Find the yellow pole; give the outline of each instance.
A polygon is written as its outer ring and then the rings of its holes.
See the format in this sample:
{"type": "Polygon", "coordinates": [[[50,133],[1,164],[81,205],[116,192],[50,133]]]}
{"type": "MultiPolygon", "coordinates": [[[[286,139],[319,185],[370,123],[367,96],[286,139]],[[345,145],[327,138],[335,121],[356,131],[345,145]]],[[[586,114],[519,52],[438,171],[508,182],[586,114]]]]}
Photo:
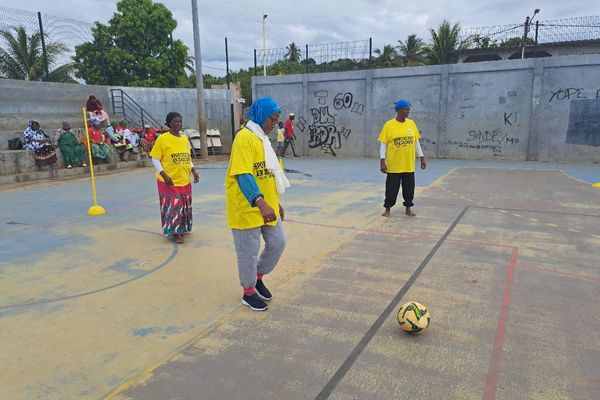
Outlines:
{"type": "Polygon", "coordinates": [[[89,162],[91,176],[93,199],[93,204],[88,210],[87,214],[90,216],[97,216],[104,215],[106,211],[103,207],[97,204],[97,200],[95,182],[94,172],[94,168],[91,149],[91,144],[89,136],[86,108],[84,107],[82,110],[83,114],[87,145],[88,154],[89,162]]]}

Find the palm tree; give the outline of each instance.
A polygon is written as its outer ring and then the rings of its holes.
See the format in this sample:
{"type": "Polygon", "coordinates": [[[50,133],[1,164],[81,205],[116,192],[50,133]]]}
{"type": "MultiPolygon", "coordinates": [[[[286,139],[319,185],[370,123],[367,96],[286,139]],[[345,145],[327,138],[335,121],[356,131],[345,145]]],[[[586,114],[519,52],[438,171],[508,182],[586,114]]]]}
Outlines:
{"type": "Polygon", "coordinates": [[[437,29],[437,31],[432,28],[429,29],[431,35],[432,43],[428,51],[428,55],[432,64],[447,64],[457,62],[457,57],[455,51],[466,47],[466,43],[460,43],[460,39],[459,36],[461,28],[459,22],[451,26],[449,22],[444,19],[437,29]]]}
{"type": "Polygon", "coordinates": [[[294,62],[298,62],[300,61],[301,53],[299,49],[295,43],[291,42],[286,48],[287,51],[284,57],[287,61],[294,62]]]}
{"type": "Polygon", "coordinates": [[[423,40],[419,38],[417,38],[416,34],[410,34],[405,41],[399,40],[399,44],[398,49],[399,57],[402,61],[405,66],[423,65],[425,62],[425,54],[427,46],[423,40]]]}
{"type": "Polygon", "coordinates": [[[379,49],[374,50],[374,53],[378,56],[375,60],[375,65],[379,67],[388,68],[396,66],[398,59],[398,55],[396,49],[391,45],[384,45],[383,52],[379,49]]]}
{"type": "MultiPolygon", "coordinates": [[[[13,32],[9,30],[4,30],[0,31],[0,36],[7,43],[5,48],[0,48],[0,74],[5,78],[12,79],[38,81],[44,80],[56,82],[62,82],[77,83],[71,76],[74,69],[74,63],[70,63],[62,65],[49,72],[47,78],[45,74],[44,61],[42,52],[41,39],[41,35],[38,33],[28,36],[24,27],[12,27],[13,32]]],[[[67,49],[64,44],[56,42],[49,42],[46,46],[46,52],[48,65],[52,65],[67,49]]]]}

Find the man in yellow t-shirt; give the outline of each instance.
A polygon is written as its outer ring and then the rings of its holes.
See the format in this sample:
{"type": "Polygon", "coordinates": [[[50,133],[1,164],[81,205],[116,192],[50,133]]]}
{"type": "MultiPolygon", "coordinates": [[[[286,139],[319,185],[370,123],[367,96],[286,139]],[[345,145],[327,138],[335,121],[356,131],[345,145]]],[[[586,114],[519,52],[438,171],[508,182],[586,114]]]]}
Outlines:
{"type": "Polygon", "coordinates": [[[263,282],[263,277],[275,268],[284,250],[286,241],[283,229],[284,211],[279,201],[279,196],[289,184],[268,138],[269,133],[277,123],[281,110],[275,101],[269,97],[257,98],[248,111],[249,121],[236,135],[232,145],[231,155],[225,181],[227,218],[228,226],[232,231],[237,258],[239,280],[243,290],[242,304],[256,311],[264,311],[272,295],[263,282]],[[261,236],[265,243],[262,253],[259,256],[261,236]]]}
{"type": "Polygon", "coordinates": [[[401,184],[406,216],[415,216],[411,209],[413,205],[415,182],[414,176],[415,168],[415,153],[420,159],[421,169],[426,169],[426,162],[419,142],[420,134],[414,121],[408,118],[411,105],[407,100],[400,100],[395,103],[396,118],[390,120],[385,123],[381,131],[378,140],[380,144],[380,171],[387,174],[384,206],[385,210],[382,216],[389,217],[391,208],[395,205],[401,184]]]}

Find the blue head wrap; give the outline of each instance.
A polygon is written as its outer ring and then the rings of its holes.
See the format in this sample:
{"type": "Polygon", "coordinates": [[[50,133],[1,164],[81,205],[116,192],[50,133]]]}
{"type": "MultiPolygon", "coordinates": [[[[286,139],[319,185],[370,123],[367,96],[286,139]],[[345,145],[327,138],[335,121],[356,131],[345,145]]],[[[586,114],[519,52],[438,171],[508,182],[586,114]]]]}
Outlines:
{"type": "Polygon", "coordinates": [[[248,115],[249,119],[257,124],[262,127],[268,117],[277,112],[282,112],[275,100],[270,97],[263,97],[256,100],[252,105],[248,111],[248,115]]]}
{"type": "Polygon", "coordinates": [[[402,99],[395,103],[395,111],[397,111],[400,109],[407,108],[411,107],[411,103],[409,101],[402,99]]]}

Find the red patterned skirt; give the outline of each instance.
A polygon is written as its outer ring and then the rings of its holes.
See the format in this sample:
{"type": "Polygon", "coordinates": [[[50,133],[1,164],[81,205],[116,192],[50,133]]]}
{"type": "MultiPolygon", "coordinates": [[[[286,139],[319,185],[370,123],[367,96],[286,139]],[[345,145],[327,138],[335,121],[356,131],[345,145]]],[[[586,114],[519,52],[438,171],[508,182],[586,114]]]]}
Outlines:
{"type": "Polygon", "coordinates": [[[157,180],[161,218],[163,233],[169,236],[186,233],[192,231],[192,189],[191,184],[182,187],[174,186],[167,186],[164,182],[157,180]]]}

